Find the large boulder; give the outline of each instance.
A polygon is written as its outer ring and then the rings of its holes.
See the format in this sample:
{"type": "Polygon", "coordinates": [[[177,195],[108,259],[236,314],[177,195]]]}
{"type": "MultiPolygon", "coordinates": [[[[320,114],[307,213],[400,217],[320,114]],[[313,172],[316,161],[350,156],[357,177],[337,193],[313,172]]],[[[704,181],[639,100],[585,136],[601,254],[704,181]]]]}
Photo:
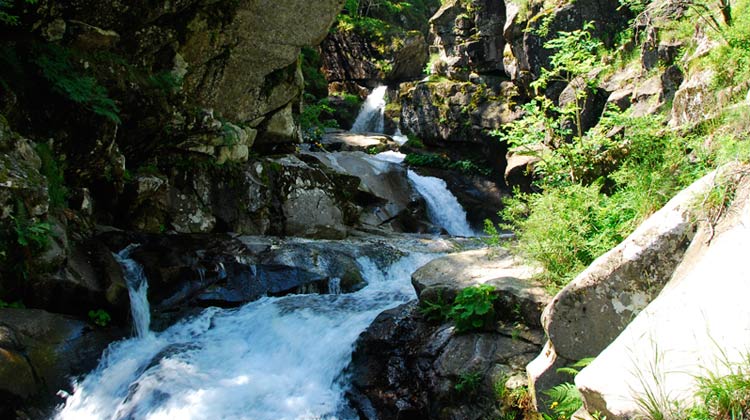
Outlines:
{"type": "Polygon", "coordinates": [[[531,330],[519,324],[503,326],[481,333],[457,334],[451,325],[427,322],[420,314],[417,302],[411,302],[380,314],[366,331],[360,335],[348,370],[352,378],[352,387],[348,394],[350,402],[362,419],[428,418],[443,419],[465,419],[500,418],[496,390],[517,387],[523,383],[517,380],[524,364],[530,360],[541,345],[543,337],[539,330],[531,330]],[[468,375],[474,375],[477,379],[474,389],[460,390],[455,387],[468,375]]]}
{"type": "Polygon", "coordinates": [[[556,372],[557,368],[588,357],[596,356],[610,344],[625,328],[631,320],[653,300],[667,283],[679,264],[695,233],[695,219],[694,214],[696,198],[704,195],[713,187],[716,172],[702,178],[670,200],[663,208],[651,216],[620,244],[597,259],[555,296],[543,313],[542,321],[550,342],[544,352],[527,368],[538,404],[546,398],[540,392],[567,379],[556,372]]]}
{"type": "MultiPolygon", "coordinates": [[[[397,231],[418,231],[422,223],[413,223],[415,218],[413,214],[414,209],[421,207],[424,211],[424,204],[420,195],[414,190],[407,176],[407,171],[402,165],[378,159],[360,152],[339,152],[335,153],[315,153],[311,154],[333,170],[360,178],[359,193],[370,197],[366,206],[361,214],[360,220],[363,225],[374,226],[388,226],[397,231]]],[[[426,220],[426,214],[423,210],[420,215],[426,220]]]]}
{"type": "Polygon", "coordinates": [[[95,328],[83,322],[37,309],[0,309],[0,416],[4,418],[46,418],[55,404],[61,402],[55,397],[59,390],[72,392],[72,378],[87,372],[95,367],[101,353],[109,343],[120,336],[117,331],[95,328]],[[24,411],[16,412],[22,406],[24,411]]]}
{"type": "Polygon", "coordinates": [[[503,54],[505,43],[503,36],[503,28],[506,18],[506,8],[504,2],[484,0],[474,0],[469,2],[456,0],[444,1],[441,7],[430,20],[431,32],[435,39],[434,44],[440,55],[441,64],[434,67],[437,72],[452,77],[466,77],[466,70],[469,66],[474,70],[480,73],[500,74],[503,70],[503,54]]]}
{"type": "Polygon", "coordinates": [[[696,402],[695,390],[699,378],[710,374],[719,377],[730,373],[731,365],[747,363],[747,350],[750,346],[748,333],[750,315],[745,299],[750,292],[747,280],[749,273],[746,264],[742,263],[746,251],[750,245],[750,187],[746,167],[725,173],[726,177],[717,181],[738,187],[733,203],[723,211],[723,216],[715,225],[703,224],[667,286],[590,365],[576,377],[576,385],[581,390],[588,412],[598,411],[610,419],[617,420],[634,418],[647,414],[639,400],[646,400],[651,395],[657,408],[667,413],[679,406],[685,408],[696,402]]]}
{"type": "Polygon", "coordinates": [[[514,310],[516,316],[520,316],[526,325],[540,327],[539,316],[551,297],[537,282],[531,279],[540,272],[537,267],[530,266],[504,249],[481,249],[452,254],[432,261],[419,269],[412,276],[412,283],[420,300],[435,302],[442,300],[450,303],[462,289],[482,283],[493,286],[497,295],[504,301],[499,305],[504,313],[510,314],[514,310]]]}
{"type": "Polygon", "coordinates": [[[314,237],[345,237],[349,227],[357,223],[359,211],[355,202],[358,182],[356,178],[332,171],[313,159],[310,164],[292,155],[273,159],[254,159],[246,164],[217,166],[196,160],[191,171],[172,170],[170,175],[150,174],[139,175],[126,186],[119,211],[124,224],[137,230],[154,233],[172,230],[182,233],[208,233],[216,231],[228,231],[246,234],[269,234],[314,237]]]}

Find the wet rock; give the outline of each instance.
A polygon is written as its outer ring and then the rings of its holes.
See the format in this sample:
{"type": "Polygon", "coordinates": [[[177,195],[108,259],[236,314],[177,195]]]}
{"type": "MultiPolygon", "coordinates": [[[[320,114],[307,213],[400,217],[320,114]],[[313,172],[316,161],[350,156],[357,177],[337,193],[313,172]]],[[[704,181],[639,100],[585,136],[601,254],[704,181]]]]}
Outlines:
{"type": "Polygon", "coordinates": [[[361,418],[369,419],[386,418],[426,418],[469,419],[492,418],[499,416],[493,394],[495,385],[521,371],[541,345],[542,335],[537,331],[525,330],[517,336],[508,329],[499,328],[495,331],[458,335],[450,325],[429,323],[420,316],[417,301],[381,313],[367,330],[360,335],[348,370],[352,378],[352,387],[347,396],[361,418]],[[460,392],[454,387],[467,372],[479,375],[479,383],[473,392],[460,392]]]}
{"type": "Polygon", "coordinates": [[[367,195],[368,199],[360,200],[364,208],[360,220],[364,225],[379,226],[387,225],[397,230],[407,229],[411,227],[398,222],[409,217],[411,210],[421,198],[409,181],[406,170],[402,165],[390,162],[383,161],[360,152],[340,152],[336,153],[310,153],[333,170],[352,175],[360,179],[359,190],[363,195],[367,195]]]}
{"type": "Polygon", "coordinates": [[[398,150],[398,144],[393,140],[391,136],[372,133],[366,134],[353,133],[342,131],[333,131],[325,134],[321,139],[321,143],[327,151],[333,152],[340,151],[382,152],[389,150],[398,150]]]}
{"type": "Polygon", "coordinates": [[[30,416],[36,418],[45,418],[49,415],[54,404],[59,403],[56,394],[61,389],[72,393],[70,378],[85,373],[95,367],[101,353],[112,340],[119,337],[118,331],[93,328],[86,323],[63,316],[36,309],[0,309],[0,415],[4,418],[15,418],[18,414],[15,410],[23,407],[22,416],[30,416]]]}

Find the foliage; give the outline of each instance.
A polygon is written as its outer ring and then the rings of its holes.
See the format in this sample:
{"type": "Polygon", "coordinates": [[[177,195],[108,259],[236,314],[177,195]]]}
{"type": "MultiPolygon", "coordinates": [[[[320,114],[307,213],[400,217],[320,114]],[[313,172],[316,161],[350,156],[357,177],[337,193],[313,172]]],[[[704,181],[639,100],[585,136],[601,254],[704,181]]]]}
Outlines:
{"type": "Polygon", "coordinates": [[[715,73],[714,82],[717,88],[733,86],[750,79],[750,0],[740,0],[734,3],[734,18],[731,25],[722,27],[721,32],[724,41],[710,52],[708,60],[715,73]]]}
{"type": "Polygon", "coordinates": [[[466,395],[474,395],[479,388],[483,376],[481,372],[472,371],[468,371],[459,375],[458,382],[454,385],[454,389],[460,393],[466,395]]]}
{"type": "Polygon", "coordinates": [[[1,299],[0,300],[0,309],[4,309],[8,308],[15,309],[21,309],[25,308],[25,306],[21,301],[7,302],[1,299]]]}
{"type": "Polygon", "coordinates": [[[54,209],[61,209],[66,207],[67,190],[65,183],[62,165],[59,164],[53,153],[51,146],[47,143],[36,143],[35,149],[41,161],[41,167],[40,172],[46,177],[47,181],[48,192],[50,207],[54,209]]]}
{"type": "Polygon", "coordinates": [[[445,156],[427,153],[409,153],[405,156],[404,161],[407,165],[416,166],[428,167],[440,169],[451,169],[460,171],[469,174],[476,173],[485,175],[489,175],[491,173],[490,169],[479,165],[476,163],[469,160],[463,160],[455,161],[445,156]]]}
{"type": "Polygon", "coordinates": [[[303,47],[300,54],[300,63],[305,85],[305,93],[311,95],[317,99],[322,99],[328,95],[328,84],[321,70],[322,63],[320,55],[316,49],[308,47],[303,47]]]}
{"type": "Polygon", "coordinates": [[[109,313],[101,308],[96,310],[89,310],[88,315],[90,321],[97,325],[102,327],[106,327],[111,321],[111,317],[109,313]]]}
{"type": "Polygon", "coordinates": [[[750,418],[750,355],[746,355],[744,361],[740,363],[728,363],[725,353],[723,363],[728,374],[718,375],[712,372],[708,372],[703,376],[697,378],[698,388],[696,395],[701,402],[688,411],[688,420],[730,420],[750,418]]]}
{"type": "Polygon", "coordinates": [[[494,320],[495,311],[493,305],[498,296],[493,293],[496,289],[490,285],[478,285],[463,289],[456,297],[449,313],[449,317],[454,321],[458,332],[463,332],[485,328],[489,327],[494,320]]]}
{"type": "Polygon", "coordinates": [[[300,125],[302,129],[303,135],[306,141],[318,141],[324,133],[325,128],[334,128],[338,127],[337,122],[330,117],[334,110],[329,104],[328,100],[324,98],[315,103],[309,104],[303,104],[303,108],[300,114],[300,125]],[[330,118],[325,118],[327,116],[330,118]]]}
{"type": "Polygon", "coordinates": [[[437,297],[434,302],[430,302],[429,300],[425,299],[420,300],[420,306],[419,311],[428,321],[437,322],[442,322],[448,319],[451,311],[451,305],[443,299],[442,291],[438,291],[437,297]]]}
{"type": "Polygon", "coordinates": [[[17,244],[23,248],[29,250],[32,254],[36,254],[46,249],[49,245],[49,235],[51,231],[51,225],[46,222],[34,220],[28,217],[25,205],[19,200],[16,206],[16,213],[10,217],[13,221],[17,244]]]}
{"type": "Polygon", "coordinates": [[[81,74],[72,64],[70,50],[53,44],[37,45],[33,54],[33,61],[40,69],[44,78],[51,83],[53,90],[72,101],[83,105],[95,113],[104,117],[116,123],[120,123],[119,109],[115,102],[109,97],[106,89],[92,76],[81,74]]]}
{"type": "Polygon", "coordinates": [[[536,186],[543,191],[539,194],[518,194],[504,201],[506,205],[501,215],[507,223],[504,227],[515,230],[518,238],[517,248],[529,257],[541,263],[545,271],[544,280],[555,289],[564,285],[597,257],[624,239],[643,219],[666,203],[674,194],[700,176],[715,162],[714,152],[705,148],[697,135],[676,133],[665,128],[657,116],[632,117],[627,114],[609,112],[602,119],[596,129],[556,149],[541,149],[537,154],[541,159],[536,169],[539,180],[536,186]],[[603,135],[618,127],[622,129],[619,136],[603,135]]]}
{"type": "Polygon", "coordinates": [[[592,357],[588,357],[590,358],[585,358],[578,361],[571,365],[557,369],[557,373],[566,373],[572,376],[576,376],[580,371],[580,369],[587,367],[596,358],[592,357]]]}
{"type": "Polygon", "coordinates": [[[494,223],[490,219],[485,219],[483,231],[486,236],[482,237],[482,241],[489,247],[497,247],[501,246],[502,240],[501,236],[496,227],[494,223]]]}
{"type": "Polygon", "coordinates": [[[580,393],[572,383],[564,383],[542,392],[548,397],[550,402],[549,407],[554,416],[543,414],[544,420],[561,420],[570,419],[572,415],[582,406],[582,401],[580,393]]]}
{"type": "Polygon", "coordinates": [[[32,5],[36,4],[39,0],[0,0],[0,25],[13,26],[19,24],[19,16],[15,13],[19,7],[23,6],[24,4],[28,5],[32,5]]]}

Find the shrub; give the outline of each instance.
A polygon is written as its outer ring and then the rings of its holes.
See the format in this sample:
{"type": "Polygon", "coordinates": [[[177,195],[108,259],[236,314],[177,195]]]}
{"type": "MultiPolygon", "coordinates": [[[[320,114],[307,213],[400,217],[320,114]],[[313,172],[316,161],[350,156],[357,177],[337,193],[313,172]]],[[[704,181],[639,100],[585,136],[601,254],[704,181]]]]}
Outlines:
{"type": "Polygon", "coordinates": [[[493,304],[497,297],[494,293],[495,288],[490,285],[478,285],[463,289],[456,297],[449,313],[449,317],[455,322],[457,332],[463,332],[485,328],[490,326],[495,318],[495,313],[493,304]]]}

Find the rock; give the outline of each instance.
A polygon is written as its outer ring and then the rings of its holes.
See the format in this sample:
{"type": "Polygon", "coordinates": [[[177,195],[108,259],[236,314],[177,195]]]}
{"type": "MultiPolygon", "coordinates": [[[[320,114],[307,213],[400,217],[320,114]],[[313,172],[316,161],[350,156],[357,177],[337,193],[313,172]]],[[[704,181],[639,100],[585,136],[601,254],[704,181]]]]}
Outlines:
{"type": "Polygon", "coordinates": [[[301,137],[296,123],[294,119],[291,103],[272,115],[265,124],[266,125],[262,128],[263,132],[258,138],[256,142],[260,145],[284,143],[301,143],[301,137]]]}
{"type": "Polygon", "coordinates": [[[354,31],[337,31],[328,35],[323,41],[320,46],[323,73],[328,83],[343,82],[351,82],[358,83],[362,86],[366,85],[368,81],[380,79],[379,71],[376,65],[367,58],[378,56],[371,45],[354,31]]]}
{"type": "Polygon", "coordinates": [[[366,134],[354,133],[343,131],[333,131],[325,134],[321,139],[321,143],[328,152],[347,151],[376,152],[378,153],[389,150],[398,150],[398,144],[389,135],[370,133],[366,134]]]}
{"type": "Polygon", "coordinates": [[[439,52],[443,66],[437,66],[437,74],[445,75],[451,78],[462,78],[467,76],[465,69],[469,66],[474,70],[480,73],[498,73],[503,71],[503,54],[504,48],[503,29],[505,21],[505,3],[485,0],[471,2],[451,1],[443,2],[441,7],[430,20],[431,32],[435,39],[434,44],[439,52]]]}
{"type": "Polygon", "coordinates": [[[309,164],[293,156],[277,159],[257,158],[243,165],[220,165],[207,164],[198,159],[192,163],[190,171],[172,170],[169,175],[139,175],[127,186],[121,202],[121,217],[125,218],[131,213],[135,217],[123,222],[140,231],[154,233],[172,230],[182,233],[236,232],[243,234],[266,234],[308,236],[343,237],[348,227],[358,223],[359,211],[356,202],[357,178],[328,170],[315,159],[309,164]]]}
{"type": "Polygon", "coordinates": [[[416,31],[412,31],[403,40],[403,46],[396,50],[393,57],[393,62],[392,69],[386,76],[387,80],[394,82],[399,82],[419,79],[422,77],[424,67],[428,60],[429,56],[427,43],[423,35],[416,31]]]}
{"type": "MultiPolygon", "coordinates": [[[[601,89],[588,87],[584,78],[580,77],[570,82],[563,90],[558,99],[559,106],[563,109],[575,102],[575,106],[579,109],[581,121],[580,133],[585,133],[597,124],[606,104],[609,93],[601,89]],[[582,101],[579,95],[585,91],[585,95],[582,101]]],[[[569,120],[565,122],[572,127],[572,132],[576,133],[578,128],[574,120],[569,120]]]]}
{"type": "Polygon", "coordinates": [[[531,359],[541,344],[542,335],[538,332],[525,330],[519,334],[500,328],[494,332],[473,333],[458,335],[450,325],[428,323],[419,315],[417,302],[412,302],[381,313],[359,338],[348,370],[352,378],[352,388],[346,396],[361,418],[367,419],[388,418],[440,418],[463,419],[496,418],[499,414],[495,405],[495,384],[513,376],[531,359]],[[466,373],[477,373],[481,379],[474,392],[461,393],[454,387],[466,373]]]}
{"type": "Polygon", "coordinates": [[[406,92],[402,91],[400,99],[402,108],[400,123],[401,129],[406,133],[413,134],[428,145],[438,145],[445,142],[456,143],[487,143],[498,144],[497,139],[487,135],[488,130],[498,129],[503,125],[516,119],[519,114],[512,101],[516,91],[510,83],[477,83],[440,80],[420,82],[406,92]]]}
{"type": "Polygon", "coordinates": [[[481,249],[453,254],[434,260],[417,270],[412,276],[412,283],[421,301],[436,302],[441,299],[450,303],[460,291],[467,287],[482,284],[487,284],[495,287],[495,292],[502,302],[498,303],[500,315],[510,319],[520,316],[524,323],[530,326],[540,326],[541,311],[549,301],[549,295],[539,284],[532,280],[533,276],[538,273],[538,269],[525,264],[506,250],[501,249],[495,250],[481,249]]]}
{"type": "Polygon", "coordinates": [[[540,161],[540,158],[536,156],[517,153],[509,153],[507,160],[507,165],[504,176],[505,182],[510,190],[517,188],[522,192],[528,193],[532,191],[532,185],[534,181],[534,165],[540,161]]]}
{"type": "Polygon", "coordinates": [[[664,289],[591,364],[576,377],[576,385],[581,390],[588,412],[598,411],[614,420],[633,418],[646,413],[637,400],[646,397],[648,391],[653,393],[664,410],[675,406],[686,407],[698,402],[694,394],[698,379],[709,374],[719,377],[728,373],[728,366],[747,362],[746,350],[750,344],[747,333],[749,314],[743,298],[749,293],[747,279],[749,273],[746,265],[739,263],[744,257],[743,251],[750,245],[750,185],[745,167],[726,169],[722,182],[729,182],[738,188],[733,202],[714,227],[703,224],[670,281],[664,289]],[[669,400],[660,400],[665,395],[669,400]]]}
{"type": "MultiPolygon", "coordinates": [[[[636,315],[659,293],[674,272],[693,237],[695,227],[693,214],[695,197],[706,194],[713,185],[716,173],[711,173],[681,192],[644,222],[620,244],[597,259],[554,297],[543,313],[542,321],[551,343],[551,350],[555,352],[556,356],[540,355],[540,359],[576,361],[597,355],[613,341],[636,315]]],[[[546,365],[541,360],[534,364],[533,376],[542,380],[549,375],[555,376],[555,365],[546,365]]],[[[544,398],[539,394],[540,386],[535,386],[537,400],[544,398]]]]}
{"type": "Polygon", "coordinates": [[[36,418],[45,418],[50,415],[54,405],[60,402],[55,396],[59,389],[72,392],[71,377],[87,372],[95,367],[101,353],[111,341],[120,335],[114,330],[93,329],[86,323],[59,315],[36,309],[0,309],[0,415],[5,418],[14,418],[19,415],[15,410],[23,407],[26,414],[36,418]]]}
{"type": "MultiPolygon", "coordinates": [[[[413,188],[407,176],[407,171],[402,165],[390,162],[383,161],[360,152],[338,152],[334,153],[309,153],[333,170],[359,178],[360,182],[359,187],[360,192],[371,196],[370,203],[361,214],[361,222],[368,225],[377,226],[388,224],[397,229],[401,227],[392,223],[410,208],[411,204],[421,199],[419,195],[413,188]]],[[[356,135],[351,137],[359,138],[364,136],[356,135]]]]}
{"type": "Polygon", "coordinates": [[[714,75],[712,70],[708,69],[693,74],[682,83],[674,96],[670,121],[669,122],[670,127],[674,127],[689,124],[694,124],[708,117],[707,112],[710,109],[715,109],[716,103],[716,98],[710,85],[714,75]]]}

